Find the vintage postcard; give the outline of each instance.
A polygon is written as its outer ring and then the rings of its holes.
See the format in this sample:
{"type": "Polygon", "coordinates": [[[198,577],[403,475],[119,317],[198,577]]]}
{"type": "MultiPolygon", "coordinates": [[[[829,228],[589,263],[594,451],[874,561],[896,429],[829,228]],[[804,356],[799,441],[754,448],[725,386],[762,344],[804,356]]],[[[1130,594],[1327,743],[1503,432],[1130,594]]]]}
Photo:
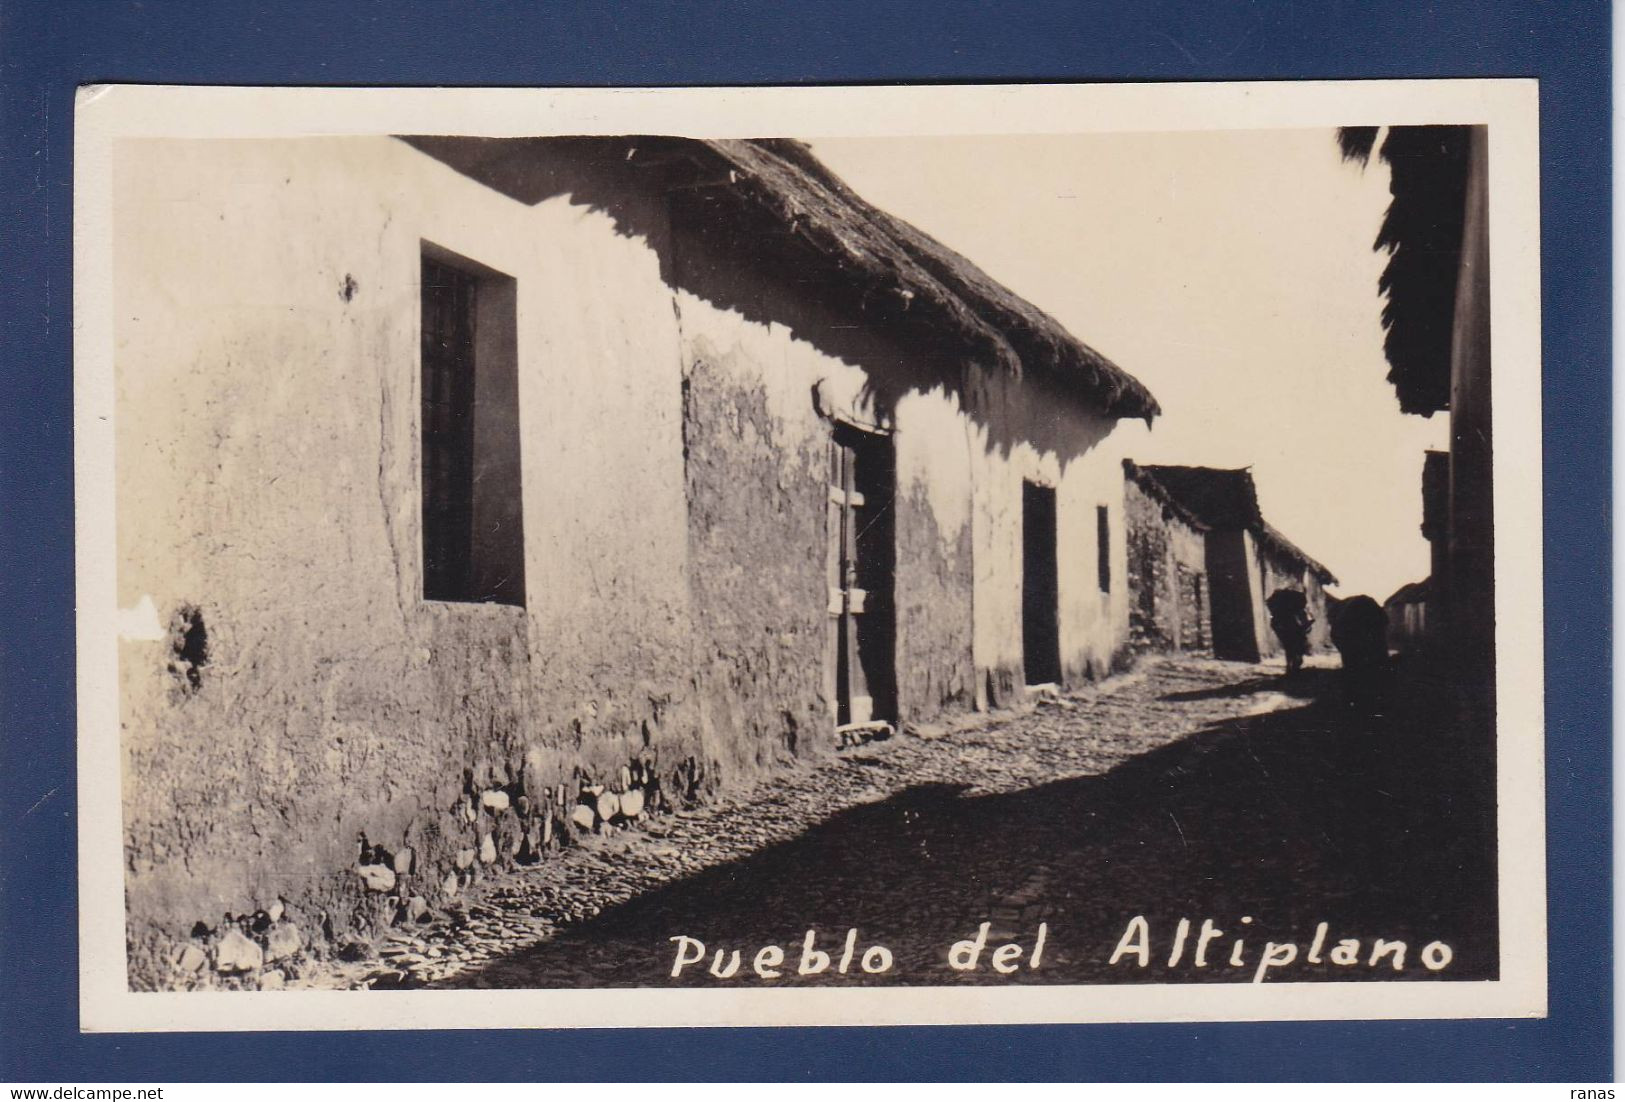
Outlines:
{"type": "Polygon", "coordinates": [[[84,88],[77,112],[76,334],[82,1028],[94,1031],[1065,1022],[1541,1016],[1545,1011],[1537,89],[1533,80],[1263,84],[611,90],[84,88]]]}

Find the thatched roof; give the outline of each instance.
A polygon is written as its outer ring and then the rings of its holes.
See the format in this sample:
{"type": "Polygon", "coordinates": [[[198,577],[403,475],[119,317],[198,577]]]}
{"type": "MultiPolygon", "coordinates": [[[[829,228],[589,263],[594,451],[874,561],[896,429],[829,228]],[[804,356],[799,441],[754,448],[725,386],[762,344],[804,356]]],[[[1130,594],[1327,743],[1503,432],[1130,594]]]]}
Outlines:
{"type": "MultiPolygon", "coordinates": [[[[1425,415],[1449,409],[1451,344],[1465,211],[1470,127],[1462,126],[1398,126],[1389,128],[1377,156],[1390,167],[1390,203],[1373,247],[1391,254],[1377,289],[1387,298],[1382,314],[1390,373],[1403,412],[1425,415]]],[[[1345,159],[1367,164],[1377,141],[1378,127],[1350,127],[1337,135],[1345,159]]]]}
{"type": "Polygon", "coordinates": [[[812,155],[805,143],[784,139],[704,141],[705,146],[739,172],[738,184],[842,268],[892,285],[903,299],[925,298],[943,310],[977,347],[989,349],[1000,365],[1018,375],[1027,370],[1047,373],[1095,398],[1111,416],[1152,418],[1161,412],[1156,400],[1139,381],[1067,331],[1058,321],[994,280],[972,262],[906,222],[869,204],[812,155]]]}
{"type": "Polygon", "coordinates": [[[1146,468],[1140,466],[1131,459],[1124,458],[1123,463],[1126,477],[1133,482],[1149,497],[1156,501],[1173,516],[1198,532],[1208,531],[1210,526],[1181,502],[1146,468]]]}
{"type": "Polygon", "coordinates": [[[1141,473],[1158,483],[1170,497],[1196,516],[1206,528],[1222,530],[1259,528],[1263,521],[1257,500],[1255,486],[1249,470],[1181,466],[1149,465],[1138,468],[1141,473]]]}
{"type": "Polygon", "coordinates": [[[1208,530],[1250,530],[1261,546],[1280,557],[1296,563],[1317,576],[1324,585],[1337,584],[1337,580],[1328,569],[1299,548],[1263,518],[1257,497],[1256,487],[1249,469],[1220,469],[1204,467],[1149,465],[1134,468],[1139,485],[1157,484],[1166,495],[1197,518],[1208,530]]]}
{"type": "Polygon", "coordinates": [[[815,157],[805,143],[787,139],[706,140],[657,136],[522,139],[411,137],[405,140],[464,172],[529,203],[540,200],[549,150],[567,149],[592,161],[598,171],[632,171],[649,187],[664,171],[686,193],[704,192],[710,209],[734,209],[792,239],[840,280],[861,288],[864,309],[915,318],[935,335],[957,344],[968,360],[1010,372],[1046,376],[1109,416],[1151,419],[1162,411],[1145,385],[1067,331],[1058,321],[994,280],[973,263],[916,228],[866,202],[815,157]]]}
{"type": "Polygon", "coordinates": [[[1299,564],[1304,569],[1315,575],[1323,585],[1335,585],[1339,580],[1324,566],[1301,549],[1270,524],[1264,521],[1254,533],[1261,545],[1278,556],[1299,564]]]}

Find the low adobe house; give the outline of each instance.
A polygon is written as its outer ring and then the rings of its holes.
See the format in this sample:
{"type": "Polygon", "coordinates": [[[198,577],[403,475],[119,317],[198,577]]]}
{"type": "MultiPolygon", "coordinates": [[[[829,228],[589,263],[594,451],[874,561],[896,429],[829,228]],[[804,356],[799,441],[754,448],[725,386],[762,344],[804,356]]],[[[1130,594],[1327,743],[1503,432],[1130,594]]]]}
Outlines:
{"type": "Polygon", "coordinates": [[[131,982],[185,985],[230,915],[270,948],[266,922],[288,944],[335,944],[454,897],[489,868],[541,860],[575,832],[610,828],[837,744],[839,734],[1009,703],[1035,683],[1072,684],[1107,672],[1128,647],[1124,483],[1110,437],[1118,421],[1160,412],[1142,384],[946,247],[864,202],[796,142],[620,138],[479,139],[371,137],[242,142],[154,140],[125,151],[115,181],[118,587],[128,629],[119,649],[131,982]],[[204,944],[176,957],[174,943],[195,929],[204,944]]]}
{"type": "Polygon", "coordinates": [[[1130,459],[1125,459],[1125,512],[1130,601],[1130,639],[1135,652],[1212,654],[1212,632],[1206,552],[1207,524],[1173,497],[1158,480],[1130,459]]]}
{"type": "MultiPolygon", "coordinates": [[[[1264,602],[1279,588],[1304,592],[1312,622],[1310,649],[1323,651],[1331,647],[1325,588],[1337,579],[1263,519],[1250,470],[1125,464],[1125,481],[1136,504],[1129,512],[1129,546],[1145,551],[1145,565],[1131,569],[1144,581],[1135,598],[1143,619],[1159,625],[1207,620],[1212,654],[1220,659],[1253,662],[1281,653],[1264,602]],[[1205,590],[1208,606],[1203,610],[1199,595],[1205,590]]],[[[1167,629],[1159,627],[1147,634],[1169,650],[1167,629]]]]}

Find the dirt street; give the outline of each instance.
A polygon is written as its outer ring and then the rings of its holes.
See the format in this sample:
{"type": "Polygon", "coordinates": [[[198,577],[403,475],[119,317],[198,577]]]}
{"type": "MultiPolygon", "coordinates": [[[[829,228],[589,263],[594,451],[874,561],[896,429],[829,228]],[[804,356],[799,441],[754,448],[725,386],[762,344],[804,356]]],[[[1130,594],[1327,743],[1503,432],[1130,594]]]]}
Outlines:
{"type": "Polygon", "coordinates": [[[1277,667],[1159,658],[1131,673],[1018,712],[978,716],[864,745],[741,790],[699,810],[676,812],[566,851],[532,869],[484,883],[463,907],[420,927],[397,929],[381,942],[382,961],[352,966],[334,980],[378,988],[409,986],[528,987],[912,983],[1249,982],[1272,941],[1270,980],[1486,978],[1496,970],[1492,841],[1476,824],[1486,818],[1454,762],[1466,736],[1439,720],[1438,693],[1402,679],[1377,705],[1350,708],[1335,669],[1313,668],[1289,682],[1277,667]]]}

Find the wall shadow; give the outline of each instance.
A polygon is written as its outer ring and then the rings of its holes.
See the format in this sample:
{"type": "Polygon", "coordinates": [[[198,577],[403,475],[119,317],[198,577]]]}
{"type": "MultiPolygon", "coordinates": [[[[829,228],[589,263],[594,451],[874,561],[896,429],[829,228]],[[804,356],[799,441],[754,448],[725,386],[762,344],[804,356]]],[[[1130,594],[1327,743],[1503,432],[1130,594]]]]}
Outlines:
{"type": "Polygon", "coordinates": [[[1064,466],[1092,450],[1114,428],[1115,420],[1095,411],[1081,379],[1074,383],[1035,373],[1022,379],[998,364],[998,348],[978,348],[963,326],[936,305],[849,265],[839,266],[793,227],[762,207],[740,199],[731,182],[694,157],[688,140],[663,136],[487,138],[418,135],[401,139],[467,176],[528,205],[566,195],[572,203],[608,215],[621,235],[643,240],[659,257],[661,275],[667,285],[759,324],[782,326],[826,355],[863,368],[869,378],[862,398],[884,424],[908,394],[947,391],[980,429],[986,451],[1005,457],[1020,443],[1056,454],[1064,466]]]}
{"type": "Polygon", "coordinates": [[[1179,691],[1164,694],[1160,699],[1166,702],[1189,702],[1220,699],[1232,699],[1261,694],[1272,693],[1304,700],[1312,700],[1338,692],[1340,671],[1307,668],[1294,675],[1288,676],[1277,675],[1258,677],[1206,689],[1179,691]]]}
{"type": "Polygon", "coordinates": [[[858,946],[886,945],[897,962],[886,975],[789,975],[770,984],[1248,982],[1264,940],[1297,943],[1302,958],[1319,922],[1329,923],[1328,949],[1342,938],[1361,939],[1359,966],[1296,963],[1271,975],[1295,981],[1493,979],[1498,967],[1492,776],[1486,765],[1468,758],[1478,740],[1418,686],[1396,686],[1378,715],[1352,707],[1324,680],[1319,696],[1300,707],[1220,723],[1105,772],[997,795],[972,795],[958,785],[921,784],[881,802],[842,812],[796,838],[646,893],[537,946],[460,975],[446,986],[557,988],[770,985],[750,973],[750,960],[761,945],[784,946],[792,974],[805,930],[817,929],[820,949],[837,949],[849,926],[860,929],[858,946]],[[946,950],[990,920],[1030,950],[1038,921],[1048,924],[1043,966],[1002,975],[948,970],[946,950]],[[1228,933],[1209,950],[1210,967],[1167,966],[1171,936],[1180,917],[1212,920],[1228,933]],[[1130,917],[1145,915],[1152,935],[1150,964],[1107,963],[1130,917]],[[707,945],[708,961],[670,979],[674,935],[696,937],[707,945]],[[1374,937],[1407,942],[1405,970],[1366,965],[1374,937]],[[704,970],[714,949],[742,950],[741,975],[718,981],[704,970]],[[1439,973],[1420,967],[1417,955],[1433,940],[1450,946],[1454,960],[1439,973]],[[1227,959],[1237,936],[1246,940],[1245,965],[1231,968],[1227,959]]]}

